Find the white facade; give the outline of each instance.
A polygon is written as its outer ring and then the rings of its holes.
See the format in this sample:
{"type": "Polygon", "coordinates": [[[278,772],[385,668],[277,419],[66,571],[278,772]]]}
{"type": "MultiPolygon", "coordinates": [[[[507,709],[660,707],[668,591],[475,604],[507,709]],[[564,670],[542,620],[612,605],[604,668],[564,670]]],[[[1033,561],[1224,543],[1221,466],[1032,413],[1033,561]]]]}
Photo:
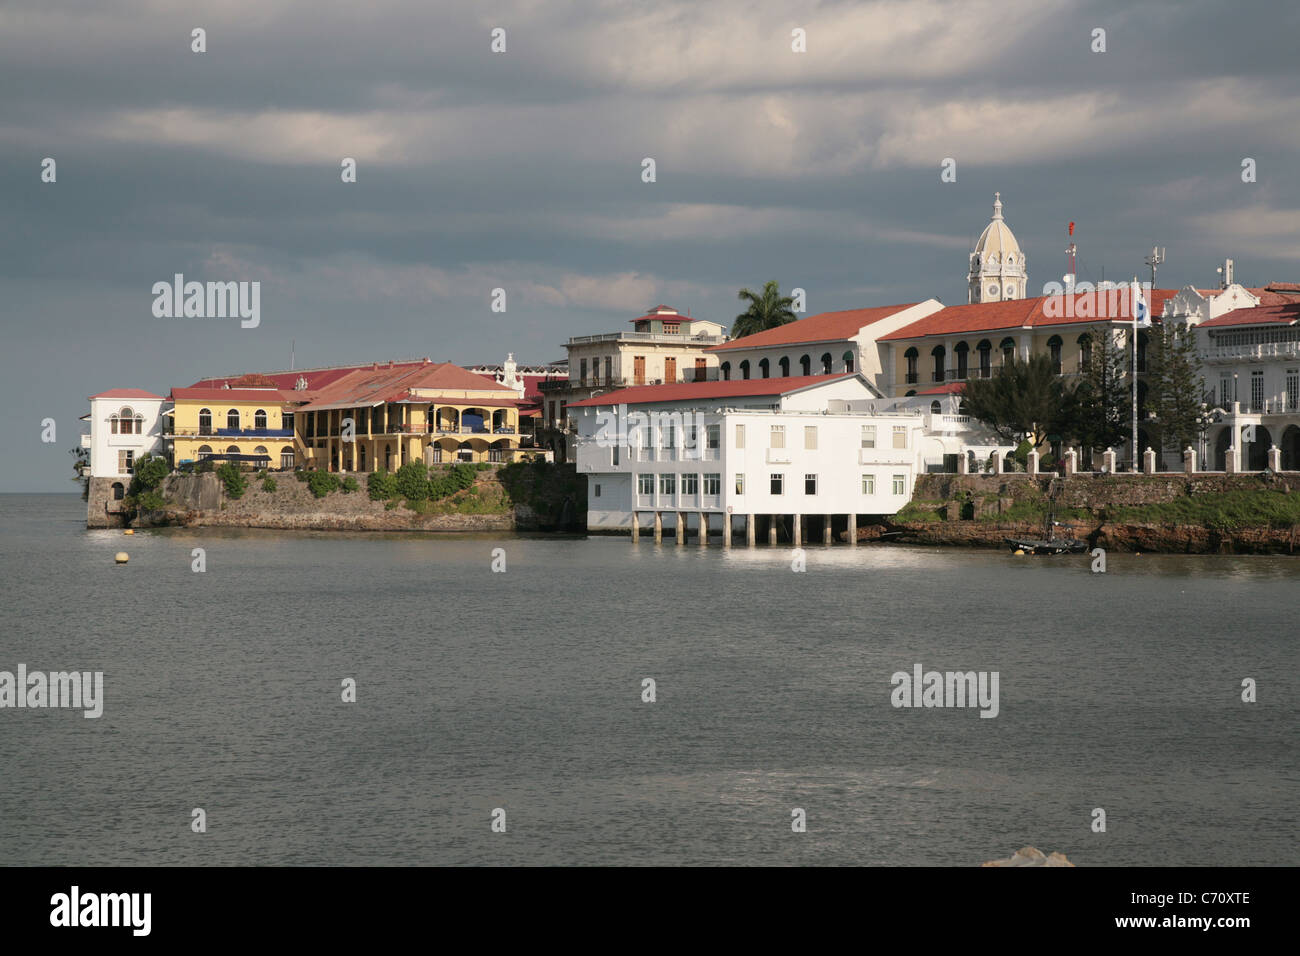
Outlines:
{"type": "Polygon", "coordinates": [[[161,454],[164,398],[136,389],[116,389],[90,397],[91,411],[82,419],[90,422],[90,433],[81,437],[82,446],[90,449],[90,477],[105,478],[122,476],[129,480],[135,460],[146,454],[161,454]]]}
{"type": "MultiPolygon", "coordinates": [[[[767,515],[893,515],[909,501],[916,475],[925,469],[927,456],[959,453],[965,445],[956,421],[944,421],[946,412],[907,408],[876,393],[861,376],[855,375],[778,394],[701,400],[697,396],[642,405],[625,393],[630,405],[582,405],[571,409],[577,431],[577,470],[588,477],[588,527],[594,529],[630,529],[634,512],[667,512],[667,524],[675,525],[677,514],[710,516],[713,529],[723,528],[724,516],[767,515]]],[[[683,519],[697,527],[698,518],[683,519]]]]}
{"type": "Polygon", "coordinates": [[[1027,286],[1026,260],[1023,252],[1003,217],[1000,193],[995,193],[994,209],[990,223],[986,226],[970,256],[968,279],[968,303],[995,302],[1025,298],[1027,286]]]}

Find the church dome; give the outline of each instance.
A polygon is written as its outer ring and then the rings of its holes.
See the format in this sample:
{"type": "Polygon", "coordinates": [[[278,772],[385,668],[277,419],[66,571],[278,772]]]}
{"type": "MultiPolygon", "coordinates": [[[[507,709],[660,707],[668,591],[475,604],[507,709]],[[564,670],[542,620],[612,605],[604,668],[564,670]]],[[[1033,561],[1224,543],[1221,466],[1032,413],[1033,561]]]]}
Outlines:
{"type": "Polygon", "coordinates": [[[1021,249],[1014,235],[1003,218],[1000,193],[995,193],[994,211],[991,220],[980,236],[975,248],[975,254],[984,259],[995,254],[1001,261],[1005,261],[1008,253],[1018,258],[1021,254],[1021,249]]]}
{"type": "Polygon", "coordinates": [[[1026,260],[1018,242],[1003,217],[1000,193],[996,193],[991,220],[982,232],[970,257],[968,302],[975,303],[1025,298],[1027,290],[1026,260]]]}

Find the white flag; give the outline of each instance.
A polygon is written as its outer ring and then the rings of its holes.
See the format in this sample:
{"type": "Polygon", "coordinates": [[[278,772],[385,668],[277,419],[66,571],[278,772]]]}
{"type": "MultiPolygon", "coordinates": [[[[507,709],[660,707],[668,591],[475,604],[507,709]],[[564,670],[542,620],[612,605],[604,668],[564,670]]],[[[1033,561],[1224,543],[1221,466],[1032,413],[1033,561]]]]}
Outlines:
{"type": "Polygon", "coordinates": [[[1132,312],[1136,327],[1146,328],[1151,326],[1150,310],[1147,303],[1143,300],[1139,284],[1135,281],[1131,285],[1130,296],[1132,312]]]}

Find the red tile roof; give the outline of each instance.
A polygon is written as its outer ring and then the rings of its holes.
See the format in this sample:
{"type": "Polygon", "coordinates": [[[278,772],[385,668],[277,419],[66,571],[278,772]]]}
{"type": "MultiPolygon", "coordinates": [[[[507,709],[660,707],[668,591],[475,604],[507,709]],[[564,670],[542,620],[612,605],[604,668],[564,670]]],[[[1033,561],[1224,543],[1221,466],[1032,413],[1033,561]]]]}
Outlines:
{"type": "MultiPolygon", "coordinates": [[[[293,389],[300,376],[307,380],[309,390],[319,389],[354,371],[364,369],[377,370],[395,368],[413,368],[432,363],[425,359],[418,361],[409,361],[397,363],[368,363],[299,370],[284,370],[267,373],[249,373],[263,379],[267,379],[276,387],[282,389],[293,389]]],[[[193,387],[219,388],[227,384],[233,385],[248,376],[232,376],[204,379],[196,382],[193,387]]]]}
{"type": "Polygon", "coordinates": [[[1276,305],[1240,308],[1199,324],[1198,328],[1212,328],[1230,326],[1259,325],[1288,325],[1300,320],[1300,302],[1290,302],[1276,305]]]}
{"type": "MultiPolygon", "coordinates": [[[[1069,310],[1063,306],[1057,311],[1074,313],[1050,316],[1043,311],[1050,297],[1039,297],[991,303],[978,303],[948,307],[881,337],[879,341],[896,341],[928,336],[978,333],[1017,328],[1034,328],[1071,324],[1089,324],[1101,321],[1132,322],[1128,288],[1122,288],[1112,297],[1109,290],[1075,294],[1073,308],[1069,310]],[[1083,296],[1096,295],[1091,307],[1094,316],[1079,316],[1083,296]]],[[[1166,300],[1176,294],[1178,290],[1158,289],[1151,290],[1148,305],[1151,315],[1159,316],[1166,300]]]]}
{"type": "Polygon", "coordinates": [[[567,407],[573,407],[652,403],[701,399],[705,400],[786,394],[812,385],[834,380],[856,377],[856,373],[836,373],[827,375],[783,377],[779,378],[676,383],[659,385],[635,386],[604,393],[576,402],[569,403],[567,407]]]}
{"type": "Polygon", "coordinates": [[[1260,306],[1269,306],[1300,302],[1300,284],[1292,283],[1272,283],[1266,287],[1250,288],[1246,290],[1260,299],[1260,306]]]}
{"type": "Polygon", "coordinates": [[[141,399],[149,399],[162,400],[162,396],[140,389],[132,388],[114,388],[89,397],[91,400],[104,398],[141,399]]]}
{"type": "Polygon", "coordinates": [[[955,382],[953,383],[948,383],[916,392],[918,396],[930,395],[951,394],[964,392],[965,382],[955,382]]]}
{"type": "Polygon", "coordinates": [[[198,387],[182,388],[178,387],[171,390],[169,398],[174,401],[196,401],[258,403],[277,404],[283,402],[303,401],[305,393],[279,389],[245,389],[203,388],[198,387]]]}
{"type": "MultiPolygon", "coordinates": [[[[487,376],[472,372],[452,363],[421,364],[415,365],[355,369],[322,388],[312,390],[304,410],[373,405],[402,401],[422,401],[410,397],[410,389],[470,391],[512,391],[487,376]]],[[[474,403],[484,405],[499,401],[501,406],[511,406],[520,400],[513,398],[473,399],[474,403]]]]}
{"type": "Polygon", "coordinates": [[[858,334],[865,327],[914,306],[917,302],[897,305],[821,313],[712,347],[705,351],[716,352],[847,339],[858,334]]]}

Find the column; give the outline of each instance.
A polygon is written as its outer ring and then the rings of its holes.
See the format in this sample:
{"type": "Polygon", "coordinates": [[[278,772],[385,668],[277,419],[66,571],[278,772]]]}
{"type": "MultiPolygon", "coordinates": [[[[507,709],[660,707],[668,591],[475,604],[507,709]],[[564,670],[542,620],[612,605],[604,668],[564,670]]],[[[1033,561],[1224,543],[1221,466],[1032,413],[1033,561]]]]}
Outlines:
{"type": "Polygon", "coordinates": [[[1269,448],[1267,460],[1269,468],[1276,472],[1281,471],[1281,451],[1278,446],[1274,445],[1269,448]]]}
{"type": "Polygon", "coordinates": [[[708,543],[709,527],[708,515],[704,512],[697,512],[699,528],[699,539],[698,543],[700,547],[706,547],[708,543]]]}
{"type": "Polygon", "coordinates": [[[848,520],[847,533],[847,543],[851,546],[857,546],[857,513],[852,513],[847,516],[848,520]]]}
{"type": "Polygon", "coordinates": [[[639,532],[638,513],[634,508],[631,513],[632,518],[631,533],[631,539],[633,543],[637,543],[639,540],[639,532]]]}
{"type": "Polygon", "coordinates": [[[746,524],[746,541],[747,547],[752,548],[756,546],[756,529],[755,527],[756,519],[754,514],[750,513],[745,516],[746,524]]]}
{"type": "Polygon", "coordinates": [[[662,541],[663,528],[662,527],[662,513],[656,510],[654,513],[653,532],[654,542],[659,545],[662,541]]]}
{"type": "Polygon", "coordinates": [[[795,512],[793,519],[792,543],[795,548],[800,547],[802,543],[802,538],[801,515],[795,512]]]}
{"type": "Polygon", "coordinates": [[[686,532],[685,513],[679,512],[675,512],[675,535],[677,544],[681,545],[685,544],[686,532]]]}
{"type": "Polygon", "coordinates": [[[1156,455],[1154,451],[1151,447],[1147,447],[1143,454],[1143,473],[1149,475],[1155,474],[1156,468],[1156,455]]]}
{"type": "Polygon", "coordinates": [[[1185,474],[1190,476],[1196,472],[1197,464],[1197,453],[1190,445],[1183,452],[1185,474]]]}
{"type": "Polygon", "coordinates": [[[723,515],[723,538],[722,543],[724,548],[730,548],[732,543],[731,539],[733,530],[732,525],[732,516],[729,511],[723,515]]]}
{"type": "Polygon", "coordinates": [[[768,542],[771,547],[777,545],[777,515],[769,515],[768,538],[768,542]]]}
{"type": "Polygon", "coordinates": [[[832,515],[824,515],[823,542],[826,545],[831,545],[833,541],[832,534],[832,515]]]}

